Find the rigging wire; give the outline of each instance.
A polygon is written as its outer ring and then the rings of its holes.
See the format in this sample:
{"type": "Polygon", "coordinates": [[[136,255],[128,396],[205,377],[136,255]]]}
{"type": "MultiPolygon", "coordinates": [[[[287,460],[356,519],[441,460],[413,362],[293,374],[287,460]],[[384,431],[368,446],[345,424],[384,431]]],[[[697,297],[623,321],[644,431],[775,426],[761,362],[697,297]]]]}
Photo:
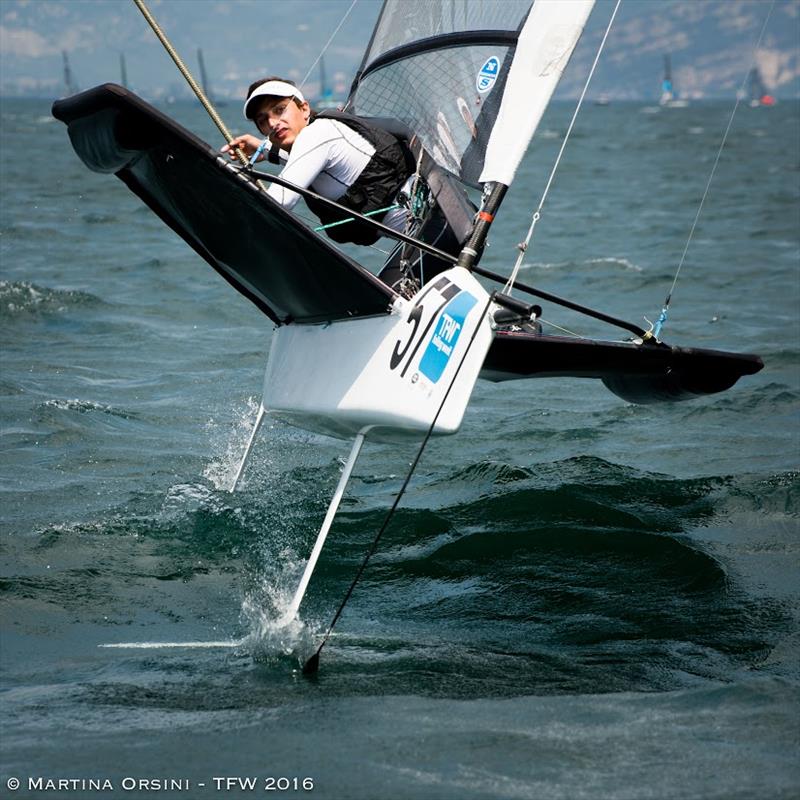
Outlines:
{"type": "Polygon", "coordinates": [[[723,151],[737,110],[744,95],[745,87],[749,74],[755,62],[756,56],[776,1],[773,0],[763,23],[744,77],[737,93],[735,102],[711,170],[704,192],[701,199],[670,288],[668,292],[658,319],[654,325],[652,335],[657,339],[666,320],[673,293],[675,288],[691,242],[693,237],[723,151]]]}
{"type": "Polygon", "coordinates": [[[309,77],[319,61],[325,53],[340,29],[359,0],[353,0],[350,6],[334,31],[307,72],[300,85],[301,87],[304,86],[309,77]]]}
{"type": "Polygon", "coordinates": [[[540,322],[578,339],[583,339],[588,338],[583,335],[557,324],[544,318],[540,316],[536,320],[540,322]]]}
{"type": "Polygon", "coordinates": [[[546,199],[577,117],[609,34],[622,0],[617,0],[615,6],[583,88],[546,185],[539,204],[532,217],[531,223],[525,240],[518,245],[519,254],[512,273],[504,287],[503,292],[507,294],[511,292],[530,242],[536,225],[541,216],[541,211],[546,199]]]}

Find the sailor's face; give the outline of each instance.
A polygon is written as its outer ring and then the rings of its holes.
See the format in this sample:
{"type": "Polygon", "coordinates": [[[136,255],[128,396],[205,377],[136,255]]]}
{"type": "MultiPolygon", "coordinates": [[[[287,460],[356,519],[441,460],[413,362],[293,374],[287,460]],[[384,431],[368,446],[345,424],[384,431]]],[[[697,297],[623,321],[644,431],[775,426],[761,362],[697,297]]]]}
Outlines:
{"type": "Polygon", "coordinates": [[[278,145],[285,150],[289,151],[298,134],[308,123],[310,112],[309,104],[305,102],[299,107],[292,96],[287,98],[266,98],[257,110],[254,116],[254,122],[261,133],[268,137],[271,142],[278,145]]]}

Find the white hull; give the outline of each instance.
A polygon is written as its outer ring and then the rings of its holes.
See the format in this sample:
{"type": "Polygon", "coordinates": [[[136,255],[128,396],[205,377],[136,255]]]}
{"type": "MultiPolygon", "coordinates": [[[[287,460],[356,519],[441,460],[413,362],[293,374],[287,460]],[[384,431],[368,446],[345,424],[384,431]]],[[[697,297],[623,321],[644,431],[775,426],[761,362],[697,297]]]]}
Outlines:
{"type": "Polygon", "coordinates": [[[429,429],[440,406],[444,403],[433,430],[434,435],[453,434],[459,429],[467,403],[492,339],[491,325],[486,313],[489,295],[465,269],[455,268],[444,273],[410,301],[398,300],[389,315],[310,325],[290,324],[275,330],[264,382],[263,408],[270,415],[301,428],[341,438],[349,438],[366,431],[370,440],[393,441],[410,437],[419,438],[429,429]]]}

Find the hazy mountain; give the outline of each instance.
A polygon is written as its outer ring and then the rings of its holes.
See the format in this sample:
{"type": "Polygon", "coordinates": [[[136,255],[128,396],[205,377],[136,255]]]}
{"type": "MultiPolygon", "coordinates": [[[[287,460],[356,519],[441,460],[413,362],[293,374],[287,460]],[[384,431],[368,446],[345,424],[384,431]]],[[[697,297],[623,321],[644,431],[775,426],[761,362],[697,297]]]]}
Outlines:
{"type": "MultiPolygon", "coordinates": [[[[735,0],[712,1],[696,0],[623,0],[591,87],[593,95],[604,93],[613,98],[655,99],[660,95],[664,54],[671,57],[673,83],[678,94],[687,97],[733,97],[744,79],[754,58],[768,89],[780,97],[800,97],[800,3],[796,0],[778,0],[774,3],[758,52],[755,46],[771,6],[769,1],[735,0]]],[[[613,9],[612,0],[600,0],[597,4],[562,85],[560,94],[573,94],[581,89],[613,9]]]]}

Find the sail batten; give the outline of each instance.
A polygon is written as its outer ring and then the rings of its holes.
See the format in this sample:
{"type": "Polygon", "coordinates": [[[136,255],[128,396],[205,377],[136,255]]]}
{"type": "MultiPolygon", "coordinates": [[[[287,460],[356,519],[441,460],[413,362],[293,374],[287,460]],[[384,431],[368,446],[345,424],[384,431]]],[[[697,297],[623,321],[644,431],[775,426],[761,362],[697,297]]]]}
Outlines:
{"type": "Polygon", "coordinates": [[[365,77],[380,68],[412,56],[449,47],[467,47],[471,45],[497,45],[507,47],[515,45],[517,40],[517,32],[490,30],[478,30],[443,34],[429,37],[396,47],[384,53],[371,62],[368,68],[362,73],[361,77],[365,77]]]}

